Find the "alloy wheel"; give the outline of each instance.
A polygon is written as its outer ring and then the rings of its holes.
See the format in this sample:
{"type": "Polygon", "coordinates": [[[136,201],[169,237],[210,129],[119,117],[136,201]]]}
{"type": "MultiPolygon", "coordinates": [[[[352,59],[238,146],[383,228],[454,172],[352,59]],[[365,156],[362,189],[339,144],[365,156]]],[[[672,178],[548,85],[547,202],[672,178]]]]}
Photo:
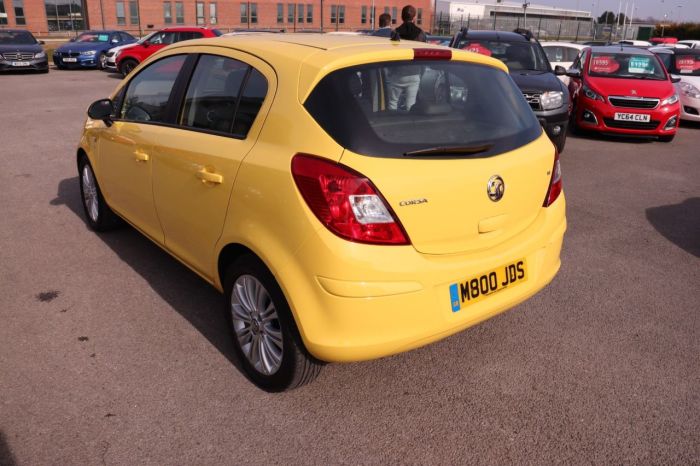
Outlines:
{"type": "Polygon", "coordinates": [[[86,210],[91,220],[96,223],[98,221],[99,211],[99,202],[97,190],[97,186],[95,180],[94,175],[89,164],[84,164],[81,177],[82,181],[83,200],[85,205],[86,210]]]}

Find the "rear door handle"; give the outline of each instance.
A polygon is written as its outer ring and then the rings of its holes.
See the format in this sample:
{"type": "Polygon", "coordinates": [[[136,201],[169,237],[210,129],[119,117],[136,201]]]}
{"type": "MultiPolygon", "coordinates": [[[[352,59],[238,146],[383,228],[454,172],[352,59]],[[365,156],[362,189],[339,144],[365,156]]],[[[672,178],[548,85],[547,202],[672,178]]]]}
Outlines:
{"type": "Polygon", "coordinates": [[[202,169],[196,172],[196,176],[204,183],[208,182],[211,183],[219,184],[223,183],[223,176],[217,173],[213,173],[209,172],[204,169],[202,169]]]}
{"type": "Polygon", "coordinates": [[[138,150],[137,149],[134,153],[135,158],[136,162],[147,162],[150,158],[150,156],[146,153],[142,151],[138,150]]]}

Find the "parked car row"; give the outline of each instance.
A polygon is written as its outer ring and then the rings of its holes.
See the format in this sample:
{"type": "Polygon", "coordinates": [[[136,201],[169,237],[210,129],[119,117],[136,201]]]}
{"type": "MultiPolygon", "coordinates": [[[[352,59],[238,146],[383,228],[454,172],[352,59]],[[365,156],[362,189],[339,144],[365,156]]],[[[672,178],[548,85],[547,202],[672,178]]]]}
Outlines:
{"type": "Polygon", "coordinates": [[[0,29],[0,71],[25,71],[30,70],[45,73],[49,71],[47,56],[42,46],[43,42],[37,40],[29,31],[18,29],[0,29]]]}

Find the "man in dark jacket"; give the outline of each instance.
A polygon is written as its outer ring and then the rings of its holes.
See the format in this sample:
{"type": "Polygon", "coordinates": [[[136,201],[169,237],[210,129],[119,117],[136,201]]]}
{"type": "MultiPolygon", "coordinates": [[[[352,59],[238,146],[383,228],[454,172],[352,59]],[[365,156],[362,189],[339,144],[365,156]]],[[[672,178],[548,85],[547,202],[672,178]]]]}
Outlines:
{"type": "Polygon", "coordinates": [[[403,24],[396,29],[401,39],[426,42],[426,36],[422,29],[414,24],[414,19],[416,15],[416,9],[411,5],[407,5],[402,9],[401,16],[403,24]]]}

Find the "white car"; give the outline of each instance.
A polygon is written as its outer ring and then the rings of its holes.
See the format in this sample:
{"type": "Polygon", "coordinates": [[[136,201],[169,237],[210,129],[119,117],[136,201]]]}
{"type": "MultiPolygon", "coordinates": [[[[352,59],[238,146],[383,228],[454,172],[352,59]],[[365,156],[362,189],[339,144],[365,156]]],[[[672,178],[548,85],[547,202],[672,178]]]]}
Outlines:
{"type": "MultiPolygon", "coordinates": [[[[588,46],[566,42],[553,42],[541,42],[541,46],[542,46],[552,67],[558,66],[562,66],[567,69],[571,67],[573,63],[579,55],[582,50],[588,46]]],[[[569,81],[569,77],[564,75],[558,77],[564,84],[568,85],[569,81]]]]}
{"type": "Polygon", "coordinates": [[[682,40],[677,43],[677,44],[684,45],[692,49],[700,49],[700,40],[682,40]]]}
{"type": "Polygon", "coordinates": [[[117,72],[116,63],[116,58],[119,52],[124,49],[130,48],[135,46],[140,45],[151,38],[158,31],[155,31],[141,38],[138,42],[119,46],[109,49],[107,53],[101,56],[101,60],[99,66],[100,69],[110,72],[117,72]]]}
{"type": "Polygon", "coordinates": [[[625,45],[641,47],[650,47],[653,45],[651,42],[640,40],[620,40],[619,43],[621,45],[625,45]]]}
{"type": "Polygon", "coordinates": [[[700,122],[700,49],[674,49],[663,47],[654,47],[649,50],[653,52],[660,58],[673,78],[680,78],[680,82],[674,84],[681,101],[681,119],[691,121],[700,122]]]}

